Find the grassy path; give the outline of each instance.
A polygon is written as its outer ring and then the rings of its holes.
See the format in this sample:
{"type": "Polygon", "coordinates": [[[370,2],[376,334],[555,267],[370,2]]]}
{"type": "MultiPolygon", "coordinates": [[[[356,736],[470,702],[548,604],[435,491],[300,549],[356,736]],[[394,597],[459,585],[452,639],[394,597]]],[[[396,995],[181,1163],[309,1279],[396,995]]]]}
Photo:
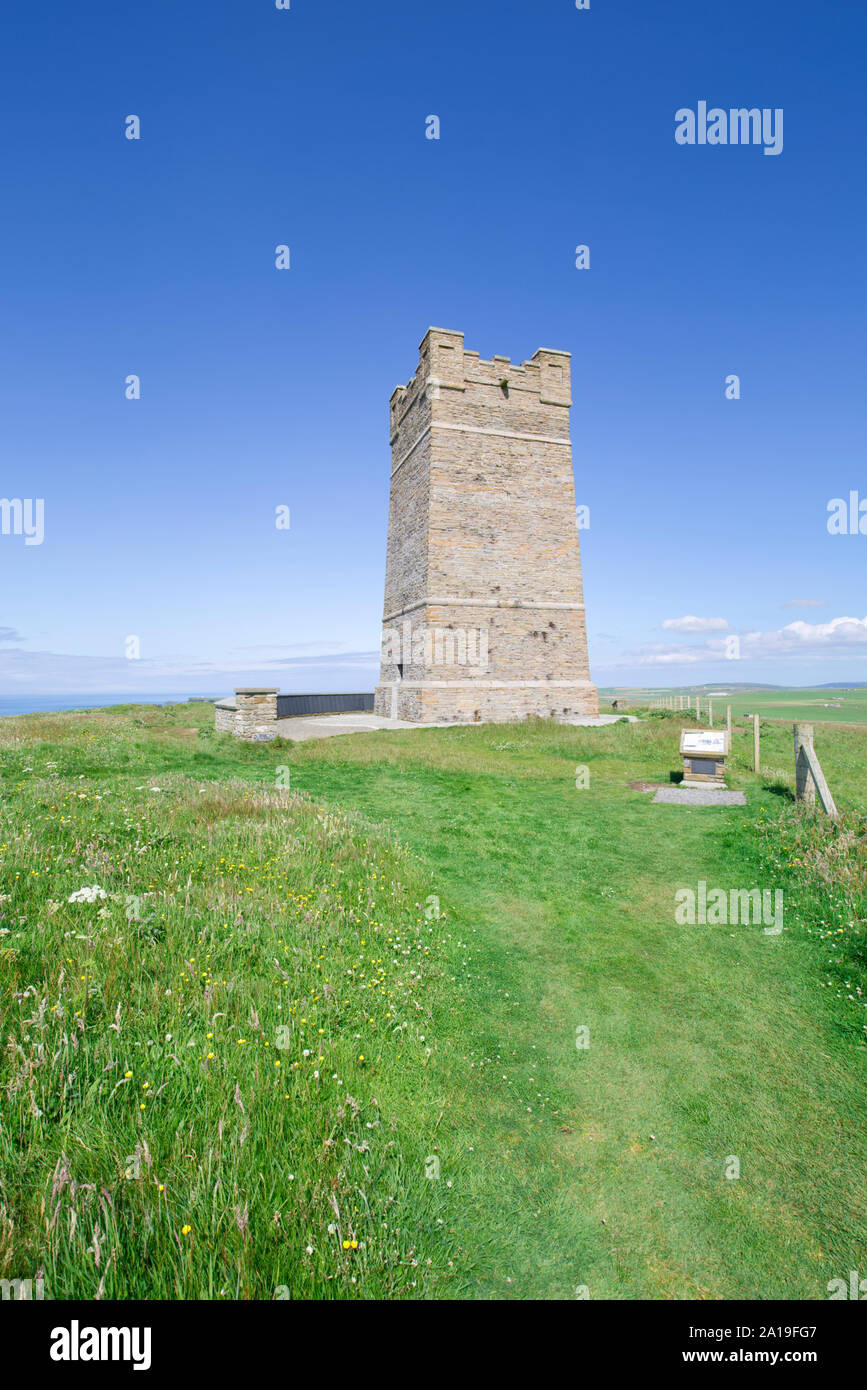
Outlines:
{"type": "Polygon", "coordinates": [[[294,785],[388,823],[432,866],[442,899],[476,969],[446,1018],[435,1018],[443,1167],[461,1193],[456,1220],[475,1259],[476,1292],[484,1296],[571,1298],[582,1284],[594,1298],[823,1298],[828,1279],[865,1264],[863,1063],[835,1037],[818,982],[795,932],[768,938],[759,926],[679,926],[674,919],[674,891],[702,880],[725,889],[756,886],[738,813],[656,806],[626,786],[626,776],[659,775],[658,750],[642,733],[619,729],[616,736],[565,730],[547,740],[500,737],[501,748],[456,730],[434,742],[414,733],[412,749],[354,739],[293,750],[294,785]],[[574,789],[575,764],[591,768],[590,789],[574,789]],[[576,1026],[589,1026],[590,1048],[575,1048],[576,1026]]]}

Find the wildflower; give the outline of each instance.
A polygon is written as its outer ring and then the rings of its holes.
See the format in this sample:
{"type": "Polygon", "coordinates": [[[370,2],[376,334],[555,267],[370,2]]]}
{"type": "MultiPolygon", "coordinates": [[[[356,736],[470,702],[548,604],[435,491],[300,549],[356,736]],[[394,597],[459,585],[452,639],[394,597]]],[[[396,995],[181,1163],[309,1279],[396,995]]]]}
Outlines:
{"type": "Polygon", "coordinates": [[[99,886],[95,884],[90,886],[85,886],[71,894],[67,900],[69,903],[76,902],[87,902],[91,903],[99,899],[105,899],[107,895],[106,891],[99,886]]]}
{"type": "Polygon", "coordinates": [[[185,1224],[182,1228],[181,1234],[186,1235],[190,1234],[192,1228],[189,1224],[185,1224]]]}

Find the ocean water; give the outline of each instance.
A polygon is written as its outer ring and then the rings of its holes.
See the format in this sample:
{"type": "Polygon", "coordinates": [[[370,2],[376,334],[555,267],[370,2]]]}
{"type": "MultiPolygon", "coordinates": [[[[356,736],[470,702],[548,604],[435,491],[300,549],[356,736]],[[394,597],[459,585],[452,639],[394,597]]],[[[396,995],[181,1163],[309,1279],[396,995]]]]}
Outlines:
{"type": "Polygon", "coordinates": [[[182,693],[156,693],[88,692],[68,694],[0,694],[0,717],[34,713],[100,708],[123,704],[145,704],[160,705],[170,703],[185,703],[192,697],[182,693]]]}

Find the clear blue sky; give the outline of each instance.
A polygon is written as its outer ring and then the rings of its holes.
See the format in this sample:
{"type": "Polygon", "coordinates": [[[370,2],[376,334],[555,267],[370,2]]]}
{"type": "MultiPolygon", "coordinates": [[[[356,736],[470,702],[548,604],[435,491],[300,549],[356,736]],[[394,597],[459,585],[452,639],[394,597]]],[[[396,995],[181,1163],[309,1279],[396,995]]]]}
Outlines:
{"type": "Polygon", "coordinates": [[[418,344],[429,324],[464,330],[467,347],[521,361],[543,345],[573,352],[572,434],[578,500],[590,506],[591,529],[581,533],[593,676],[601,684],[867,679],[867,536],[829,536],[827,502],[859,488],[865,499],[865,14],[861,5],[735,0],[725,5],[598,0],[581,12],[568,0],[439,0],[435,7],[388,0],[294,0],[288,12],[268,0],[150,0],[145,4],[47,2],[6,8],[1,27],[3,333],[0,337],[0,496],[45,499],[45,542],[0,534],[0,693],[48,690],[223,691],[253,681],[299,690],[372,688],[377,670],[388,496],[388,395],[415,372],[418,344]],[[784,152],[768,158],[759,147],[677,145],[675,110],[708,105],[784,108],[784,152]],[[725,634],[742,637],[740,664],[720,659],[725,634]],[[591,245],[591,270],[574,269],[576,244],[591,245]],[[291,246],[292,270],[274,269],[277,244],[291,246]],[[142,378],[142,400],[123,398],[129,373],[142,378]],[[727,374],[741,376],[741,400],[724,399],[727,374]],[[128,114],[141,117],[141,141],[123,137],[128,114]],[[142,661],[125,660],[124,639],[139,636],[142,661]],[[277,505],[291,507],[291,530],[274,528],[277,505]],[[427,115],[441,117],[441,140],[425,139],[427,115]]]}

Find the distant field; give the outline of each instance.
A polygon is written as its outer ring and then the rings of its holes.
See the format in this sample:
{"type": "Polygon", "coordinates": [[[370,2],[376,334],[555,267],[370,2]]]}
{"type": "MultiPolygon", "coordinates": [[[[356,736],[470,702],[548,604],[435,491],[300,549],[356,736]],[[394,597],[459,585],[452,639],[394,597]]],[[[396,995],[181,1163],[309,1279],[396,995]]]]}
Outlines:
{"type": "Polygon", "coordinates": [[[734,694],[721,703],[732,705],[733,716],[756,712],[764,717],[789,720],[828,721],[866,724],[867,720],[867,689],[857,689],[848,691],[794,690],[766,691],[734,694]]]}
{"type": "MultiPolygon", "coordinates": [[[[734,718],[757,712],[764,718],[797,721],[821,722],[828,721],[861,724],[867,724],[867,687],[849,690],[791,689],[750,691],[743,689],[734,689],[724,697],[714,697],[715,709],[721,709],[724,715],[726,705],[731,704],[734,718]]],[[[619,695],[631,703],[651,702],[667,695],[695,694],[695,688],[682,687],[665,690],[637,689],[600,693],[601,708],[605,708],[608,702],[619,695]]],[[[704,688],[699,691],[703,706],[709,691],[704,688]]],[[[722,691],[727,688],[721,683],[717,689],[722,691]]]]}

